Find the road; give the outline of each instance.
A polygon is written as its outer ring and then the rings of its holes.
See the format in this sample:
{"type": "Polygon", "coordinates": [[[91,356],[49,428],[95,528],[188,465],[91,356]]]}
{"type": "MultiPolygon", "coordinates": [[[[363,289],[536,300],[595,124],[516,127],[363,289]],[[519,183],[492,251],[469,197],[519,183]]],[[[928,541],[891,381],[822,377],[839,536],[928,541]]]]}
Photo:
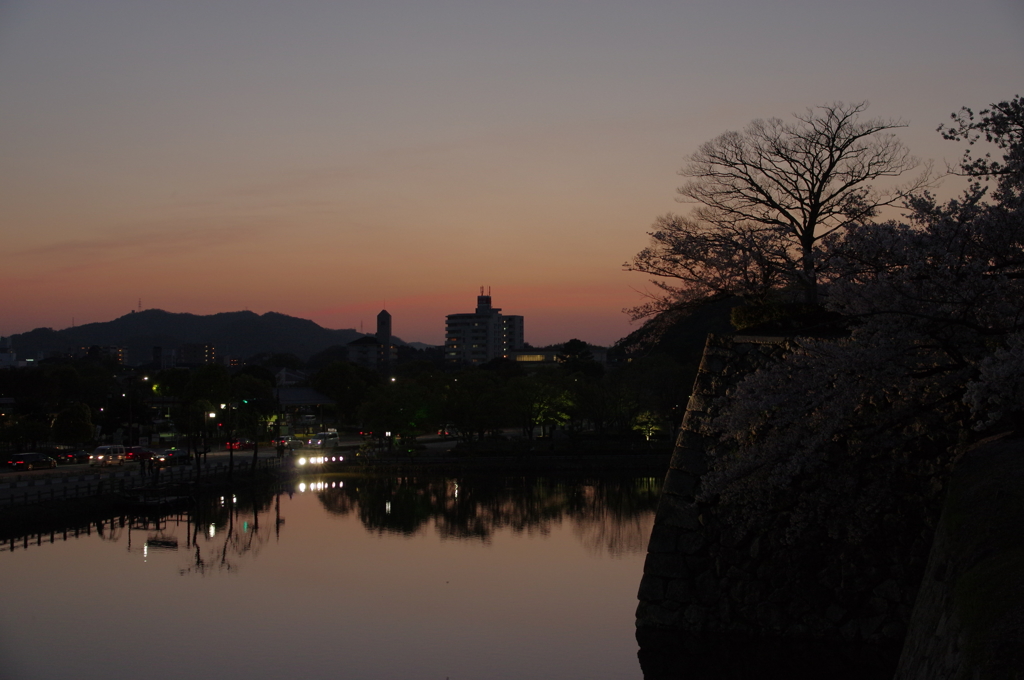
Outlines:
{"type": "MultiPolygon", "coordinates": [[[[11,498],[25,495],[58,498],[77,495],[95,487],[99,482],[131,485],[140,485],[149,478],[143,476],[139,463],[131,461],[119,466],[107,467],[93,467],[86,463],[59,465],[55,469],[25,471],[0,468],[0,506],[6,504],[11,498]]],[[[419,441],[428,451],[439,452],[444,451],[454,446],[454,441],[433,435],[419,437],[419,441]]],[[[322,453],[348,457],[354,455],[355,449],[364,442],[363,437],[347,436],[342,439],[340,450],[322,453]]],[[[226,448],[206,453],[205,461],[207,465],[226,464],[232,454],[226,448]]],[[[246,466],[252,459],[252,449],[234,451],[235,465],[246,466]]],[[[267,444],[261,444],[257,452],[260,459],[277,457],[277,450],[267,444]]],[[[297,456],[309,456],[321,452],[315,449],[297,448],[292,451],[297,456]]]]}

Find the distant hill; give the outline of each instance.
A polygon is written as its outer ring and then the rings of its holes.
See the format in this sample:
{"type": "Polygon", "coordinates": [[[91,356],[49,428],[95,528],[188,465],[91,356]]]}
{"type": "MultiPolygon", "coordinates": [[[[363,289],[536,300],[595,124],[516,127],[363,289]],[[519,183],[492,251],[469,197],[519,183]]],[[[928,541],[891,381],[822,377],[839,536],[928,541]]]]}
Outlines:
{"type": "MultiPolygon", "coordinates": [[[[12,346],[20,358],[34,358],[41,352],[65,352],[94,345],[111,345],[127,348],[127,364],[135,365],[151,361],[153,346],[161,346],[165,355],[185,343],[205,343],[214,345],[219,356],[246,358],[262,352],[295,354],[303,360],[329,347],[346,344],[364,335],[353,329],[326,329],[311,321],[273,312],[260,315],[250,311],[229,312],[203,316],[185,313],[172,313],[157,309],[130,313],[108,322],[94,323],[58,330],[40,328],[10,337],[12,346]]],[[[396,344],[406,344],[395,337],[396,344]]]]}

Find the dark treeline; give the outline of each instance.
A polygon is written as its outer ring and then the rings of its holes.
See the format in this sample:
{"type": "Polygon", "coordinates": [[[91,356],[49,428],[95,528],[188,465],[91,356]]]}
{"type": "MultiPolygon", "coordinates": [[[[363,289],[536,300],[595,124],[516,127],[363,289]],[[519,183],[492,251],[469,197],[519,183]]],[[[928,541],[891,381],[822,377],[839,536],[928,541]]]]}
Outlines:
{"type": "Polygon", "coordinates": [[[20,451],[55,445],[88,447],[101,442],[135,443],[142,437],[154,445],[174,445],[200,451],[242,437],[262,443],[280,433],[304,433],[324,426],[350,432],[369,432],[392,445],[408,444],[417,435],[443,430],[473,449],[500,430],[515,428],[525,441],[540,437],[596,435],[647,439],[669,436],[677,424],[688,386],[687,371],[668,353],[619,358],[608,366],[594,361],[585,342],[574,339],[562,345],[558,365],[527,372],[515,362],[499,358],[481,366],[455,371],[443,371],[436,362],[417,356],[403,357],[388,376],[330,356],[318,354],[306,364],[293,355],[262,355],[235,369],[216,364],[159,370],[125,367],[98,356],[47,359],[34,366],[0,371],[0,447],[20,451]],[[299,383],[325,396],[327,404],[282,407],[276,377],[283,368],[299,372],[299,383]]]}

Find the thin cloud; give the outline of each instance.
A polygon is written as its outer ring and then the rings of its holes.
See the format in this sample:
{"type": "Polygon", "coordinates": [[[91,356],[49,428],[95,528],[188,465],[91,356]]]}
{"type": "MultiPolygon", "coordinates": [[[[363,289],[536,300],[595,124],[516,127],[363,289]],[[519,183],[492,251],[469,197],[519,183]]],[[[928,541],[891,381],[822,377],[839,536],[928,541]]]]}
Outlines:
{"type": "Polygon", "coordinates": [[[233,226],[231,227],[142,230],[120,229],[87,238],[69,239],[16,251],[13,255],[29,258],[60,256],[65,257],[71,256],[94,257],[98,254],[120,257],[125,251],[193,248],[198,245],[209,247],[235,242],[244,238],[249,239],[266,228],[254,226],[233,226]]]}

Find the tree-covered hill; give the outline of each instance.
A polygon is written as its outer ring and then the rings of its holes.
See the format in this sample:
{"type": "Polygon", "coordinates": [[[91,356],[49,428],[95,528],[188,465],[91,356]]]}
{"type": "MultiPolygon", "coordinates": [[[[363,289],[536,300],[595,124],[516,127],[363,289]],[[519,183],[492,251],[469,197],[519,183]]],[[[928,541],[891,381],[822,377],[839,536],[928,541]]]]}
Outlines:
{"type": "Polygon", "coordinates": [[[245,358],[262,352],[294,354],[304,360],[330,346],[346,344],[364,335],[353,329],[326,329],[311,321],[273,312],[260,315],[250,311],[229,312],[209,315],[169,312],[157,309],[130,313],[108,322],[92,323],[60,330],[40,328],[10,337],[12,346],[20,358],[34,358],[41,352],[69,352],[81,347],[113,345],[126,348],[128,364],[151,362],[154,347],[160,346],[166,354],[185,343],[205,343],[215,345],[218,355],[245,358]]]}

